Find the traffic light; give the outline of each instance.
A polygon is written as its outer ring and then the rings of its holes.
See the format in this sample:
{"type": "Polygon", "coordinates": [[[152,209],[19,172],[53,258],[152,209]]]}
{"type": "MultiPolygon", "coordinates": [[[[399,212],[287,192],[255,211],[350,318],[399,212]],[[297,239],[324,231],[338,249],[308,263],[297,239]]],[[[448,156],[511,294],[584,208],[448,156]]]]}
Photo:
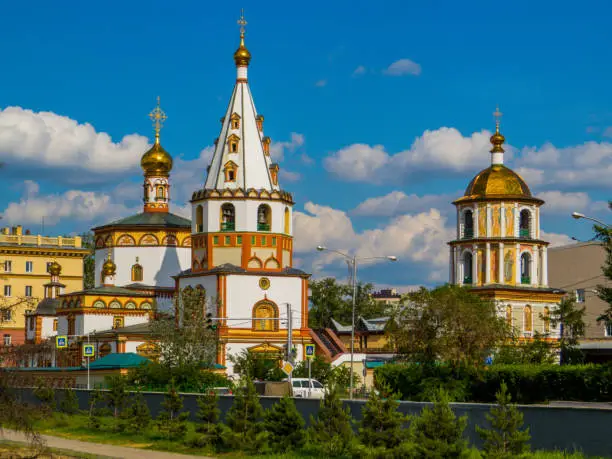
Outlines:
{"type": "Polygon", "coordinates": [[[212,313],[207,313],[206,316],[206,328],[209,330],[213,330],[213,331],[217,329],[217,324],[213,322],[213,320],[212,313]]]}

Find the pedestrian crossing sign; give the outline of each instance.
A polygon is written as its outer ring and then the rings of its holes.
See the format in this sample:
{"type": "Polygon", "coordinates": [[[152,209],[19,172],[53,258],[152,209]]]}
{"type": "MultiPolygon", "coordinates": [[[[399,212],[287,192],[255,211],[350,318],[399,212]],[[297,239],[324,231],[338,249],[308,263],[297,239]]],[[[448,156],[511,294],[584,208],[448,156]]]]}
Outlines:
{"type": "Polygon", "coordinates": [[[56,346],[58,349],[67,348],[68,344],[67,343],[67,336],[56,336],[56,346]]]}
{"type": "Polygon", "coordinates": [[[306,344],[305,347],[305,353],[306,357],[310,359],[314,358],[315,354],[315,345],[313,344],[306,344]]]}
{"type": "Polygon", "coordinates": [[[84,344],[83,347],[83,355],[86,357],[93,357],[95,354],[95,349],[93,344],[84,344]]]}

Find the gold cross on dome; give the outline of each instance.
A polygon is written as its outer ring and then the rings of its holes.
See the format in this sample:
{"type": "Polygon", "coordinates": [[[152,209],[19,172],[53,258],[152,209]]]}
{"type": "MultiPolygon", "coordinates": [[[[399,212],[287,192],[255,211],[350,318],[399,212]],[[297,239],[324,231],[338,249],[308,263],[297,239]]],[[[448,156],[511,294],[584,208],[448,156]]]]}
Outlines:
{"type": "Polygon", "coordinates": [[[499,132],[500,121],[503,114],[500,110],[498,105],[497,107],[496,105],[496,109],[493,115],[495,117],[496,121],[496,130],[499,132]]]}
{"type": "Polygon", "coordinates": [[[239,20],[237,22],[238,25],[240,25],[240,31],[241,35],[244,35],[245,31],[245,26],[247,25],[247,21],[244,18],[244,9],[241,9],[241,16],[239,20]]]}
{"type": "Polygon", "coordinates": [[[157,106],[150,112],[149,116],[153,123],[154,129],[155,131],[156,143],[159,143],[159,135],[164,122],[167,118],[165,112],[161,109],[160,104],[160,98],[158,95],[157,100],[157,106]]]}

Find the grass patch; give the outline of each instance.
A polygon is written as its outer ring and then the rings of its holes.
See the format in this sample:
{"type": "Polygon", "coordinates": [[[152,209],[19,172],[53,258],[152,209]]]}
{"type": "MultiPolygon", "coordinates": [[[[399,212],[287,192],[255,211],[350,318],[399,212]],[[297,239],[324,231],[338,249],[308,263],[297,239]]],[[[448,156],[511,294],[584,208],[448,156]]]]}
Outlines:
{"type": "MultiPolygon", "coordinates": [[[[36,452],[22,443],[4,440],[0,440],[0,458],[18,458],[22,457],[27,458],[31,458],[36,452]]],[[[75,451],[53,448],[47,448],[46,453],[36,456],[40,458],[67,459],[112,459],[112,457],[96,455],[75,451]]]]}

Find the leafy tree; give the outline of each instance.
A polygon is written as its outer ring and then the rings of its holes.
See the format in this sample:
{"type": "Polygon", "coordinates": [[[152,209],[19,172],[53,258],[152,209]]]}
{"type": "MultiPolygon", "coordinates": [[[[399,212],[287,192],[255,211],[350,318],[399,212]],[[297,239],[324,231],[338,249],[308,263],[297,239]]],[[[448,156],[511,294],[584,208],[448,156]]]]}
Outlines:
{"type": "Polygon", "coordinates": [[[234,366],[234,371],[242,377],[252,380],[280,381],[286,377],[285,373],[280,369],[278,363],[281,355],[269,353],[252,353],[247,350],[243,350],[240,354],[230,356],[230,360],[234,366]]]}
{"type": "Polygon", "coordinates": [[[521,342],[515,337],[511,342],[500,347],[494,358],[494,364],[551,364],[555,362],[556,358],[556,345],[546,341],[544,336],[536,332],[532,340],[521,342]]]}
{"type": "Polygon", "coordinates": [[[580,362],[582,355],[578,347],[579,341],[585,334],[585,307],[579,308],[575,302],[575,298],[571,297],[567,297],[562,299],[558,307],[550,311],[550,324],[555,327],[560,326],[560,336],[559,343],[561,363],[576,363],[580,362]]]}
{"type": "Polygon", "coordinates": [[[304,445],[306,438],[304,427],[305,423],[304,419],[297,409],[292,398],[285,396],[264,413],[264,428],[269,436],[269,441],[273,449],[280,452],[300,449],[304,445]]]}
{"type": "Polygon", "coordinates": [[[408,420],[407,416],[404,415],[398,411],[399,403],[397,400],[399,396],[393,393],[386,387],[384,391],[386,399],[381,398],[375,390],[371,392],[367,402],[362,409],[362,419],[359,430],[359,437],[362,443],[371,447],[383,447],[389,449],[396,448],[407,436],[403,427],[408,420]]]}
{"type": "Polygon", "coordinates": [[[104,398],[108,407],[112,409],[113,417],[117,420],[128,398],[127,385],[127,380],[122,376],[112,376],[105,378],[109,389],[104,394],[104,398]]]}
{"type": "MultiPolygon", "coordinates": [[[[350,388],[350,379],[351,371],[349,365],[340,365],[333,369],[327,379],[326,384],[334,384],[338,389],[345,390],[350,388]]],[[[361,379],[359,375],[353,370],[353,387],[356,388],[361,384],[361,379]]]]}
{"type": "Polygon", "coordinates": [[[203,392],[212,387],[229,387],[232,385],[230,380],[224,375],[218,374],[208,370],[203,370],[199,365],[193,364],[184,365],[179,367],[172,367],[156,362],[147,362],[134,369],[132,369],[128,375],[128,385],[139,390],[149,390],[152,388],[155,390],[165,390],[173,379],[178,391],[203,392]]]}
{"type": "Polygon", "coordinates": [[[467,424],[467,416],[457,419],[449,405],[448,395],[441,389],[437,395],[432,407],[425,407],[419,416],[413,419],[411,426],[411,431],[418,455],[423,458],[455,458],[464,457],[468,452],[468,443],[463,437],[463,433],[467,424]]]}
{"type": "MultiPolygon", "coordinates": [[[[312,379],[315,379],[323,384],[326,384],[332,375],[332,370],[331,363],[326,361],[322,356],[315,356],[311,362],[311,375],[312,379]]],[[[293,372],[293,377],[300,378],[307,378],[309,373],[308,370],[308,362],[305,360],[297,363],[293,372]]]]}
{"type": "Polygon", "coordinates": [[[309,435],[311,442],[322,451],[321,452],[329,457],[339,456],[347,452],[354,438],[354,434],[351,425],[352,419],[347,408],[344,407],[339,397],[337,389],[335,384],[329,384],[325,396],[321,402],[318,414],[316,419],[311,418],[311,424],[309,435]]]}
{"type": "Polygon", "coordinates": [[[394,343],[400,352],[407,360],[423,363],[433,363],[440,360],[455,365],[465,364],[470,365],[482,365],[492,349],[496,348],[509,337],[510,331],[504,319],[498,315],[496,306],[493,301],[483,299],[472,293],[467,288],[451,285],[446,285],[430,290],[423,288],[408,295],[408,300],[403,308],[399,309],[394,319],[397,328],[394,334],[394,343]]]}
{"type": "Polygon", "coordinates": [[[205,288],[184,288],[177,297],[175,304],[175,316],[160,314],[151,322],[151,331],[158,340],[160,353],[159,364],[165,367],[172,375],[174,380],[174,373],[186,368],[195,368],[210,367],[215,363],[218,339],[216,331],[208,328],[206,313],[216,309],[211,301],[207,300],[205,288]]]}
{"type": "MultiPolygon", "coordinates": [[[[604,275],[608,281],[612,281],[612,228],[596,225],[594,229],[597,237],[602,243],[606,252],[606,259],[602,269],[604,275]]],[[[612,322],[612,287],[608,285],[599,285],[597,288],[599,298],[608,303],[609,307],[596,319],[600,322],[612,322]]],[[[609,207],[612,211],[612,201],[609,201],[609,207]]]]}
{"type": "Polygon", "coordinates": [[[174,382],[172,381],[162,403],[163,410],[158,414],[157,421],[158,430],[166,435],[169,440],[183,439],[187,431],[187,426],[186,422],[189,416],[189,412],[180,412],[183,408],[183,398],[178,394],[174,382]]]}
{"type": "Polygon", "coordinates": [[[79,411],[79,404],[78,399],[74,390],[70,389],[65,389],[63,392],[63,396],[60,402],[60,410],[67,414],[77,414],[79,411]]]}
{"type": "Polygon", "coordinates": [[[43,408],[48,411],[54,411],[56,404],[55,395],[55,391],[50,385],[48,380],[44,378],[39,378],[37,382],[37,386],[34,391],[34,394],[38,399],[41,403],[43,408]]]}
{"type": "MultiPolygon", "coordinates": [[[[341,284],[334,278],[326,278],[318,281],[311,281],[309,285],[311,292],[310,300],[312,305],[309,311],[309,327],[314,328],[332,327],[332,318],[341,323],[352,323],[352,300],[353,290],[351,285],[341,284]]],[[[366,284],[358,283],[355,308],[355,318],[361,316],[367,319],[383,315],[385,311],[385,305],[372,299],[371,294],[373,290],[372,284],[366,284]]]]}
{"type": "Polygon", "coordinates": [[[95,288],[95,245],[94,234],[91,232],[85,232],[80,235],[82,242],[82,247],[91,250],[83,259],[83,285],[84,289],[95,288]]]}
{"type": "Polygon", "coordinates": [[[531,437],[528,429],[521,430],[523,423],[523,414],[519,411],[515,405],[511,404],[511,397],[507,389],[507,385],[502,382],[500,390],[496,394],[497,406],[492,407],[491,412],[485,416],[493,428],[489,430],[476,426],[476,430],[484,442],[484,449],[487,458],[493,458],[500,459],[521,457],[529,451],[529,441],[531,437]]]}
{"type": "Polygon", "coordinates": [[[151,421],[151,415],[147,404],[142,394],[139,393],[127,406],[121,413],[121,417],[120,430],[131,433],[137,432],[146,429],[149,425],[151,421]]]}

